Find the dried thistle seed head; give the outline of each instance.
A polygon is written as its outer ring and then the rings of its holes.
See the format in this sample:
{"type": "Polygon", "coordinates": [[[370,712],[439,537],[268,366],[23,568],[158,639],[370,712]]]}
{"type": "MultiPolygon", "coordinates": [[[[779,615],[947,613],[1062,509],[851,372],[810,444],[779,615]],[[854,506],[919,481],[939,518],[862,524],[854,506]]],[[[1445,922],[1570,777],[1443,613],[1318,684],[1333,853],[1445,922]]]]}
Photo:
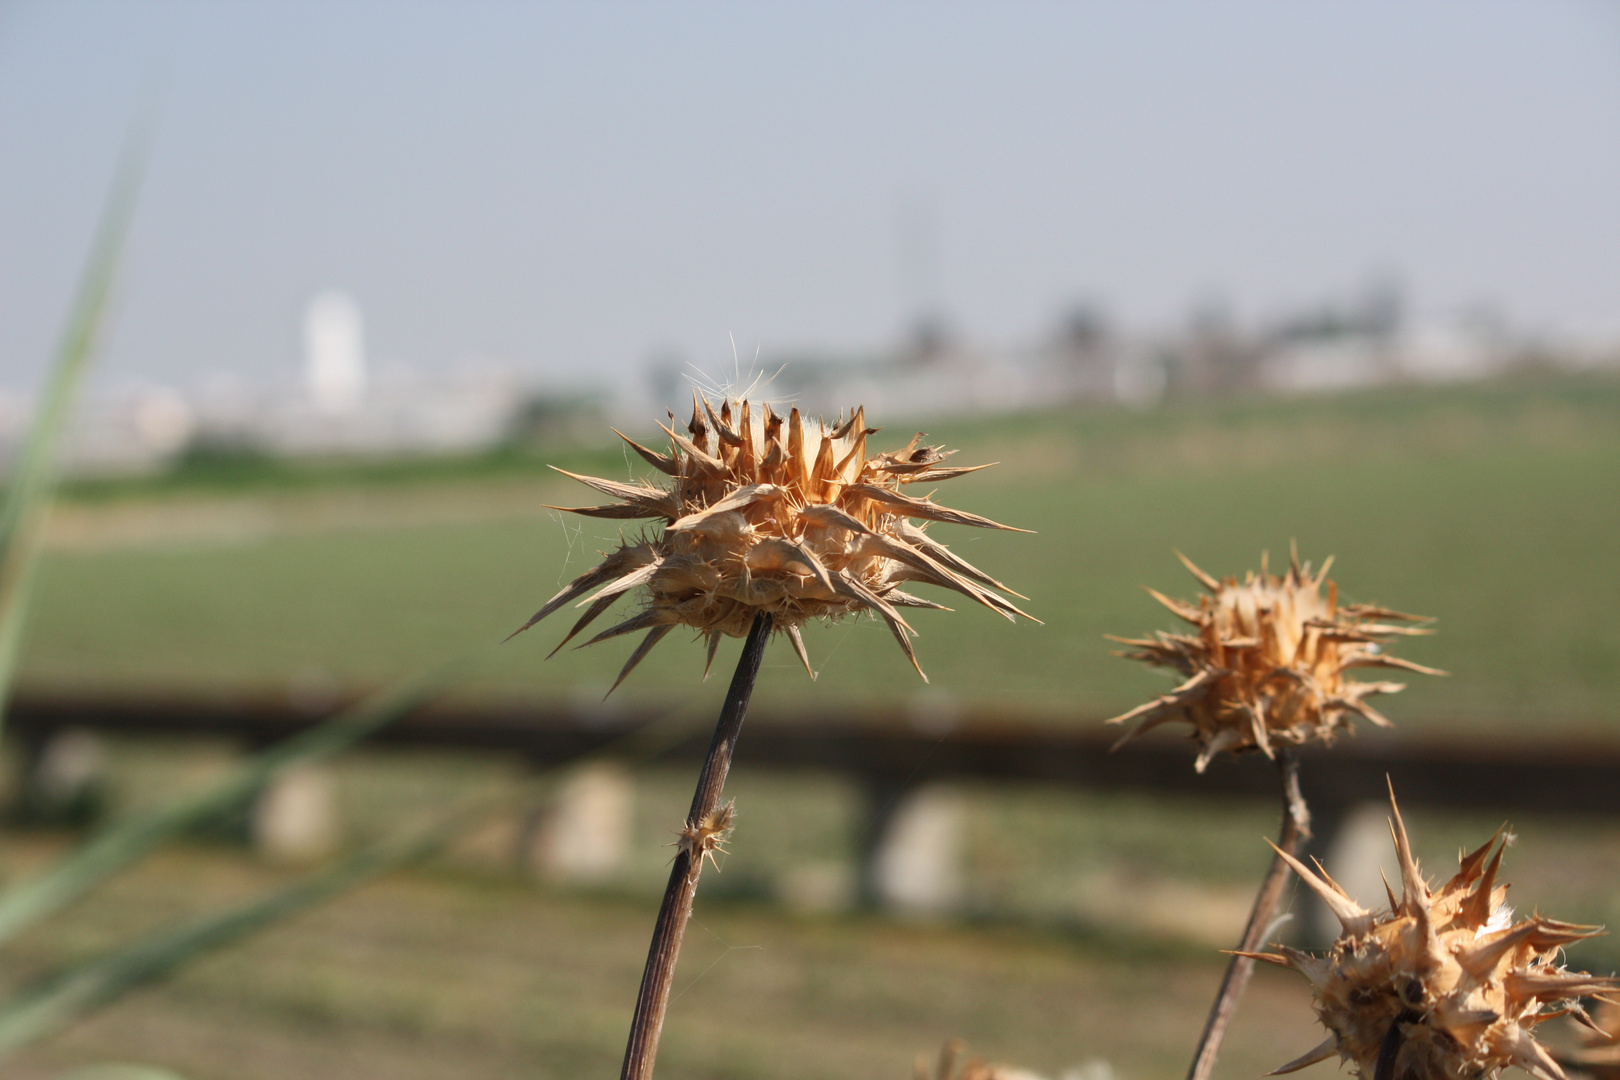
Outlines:
{"type": "Polygon", "coordinates": [[[1392,826],[1400,868],[1402,898],[1390,891],[1388,911],[1368,911],[1351,898],[1323,871],[1317,874],[1287,854],[1278,853],[1338,917],[1344,933],[1321,958],[1279,945],[1279,953],[1247,954],[1298,971],[1310,982],[1317,1015],[1330,1034],[1322,1044],[1275,1071],[1284,1074],[1336,1055],[1355,1064],[1359,1077],[1392,1076],[1408,1080],[1489,1080],[1511,1064],[1545,1080],[1564,1080],[1563,1070],[1531,1033],[1537,1024],[1579,1008],[1580,996],[1615,992],[1620,979],[1567,970],[1556,961],[1563,946],[1599,933],[1599,928],[1563,923],[1537,915],[1515,923],[1497,875],[1508,838],[1502,829],[1478,850],[1460,857],[1458,873],[1436,891],[1421,874],[1391,790],[1392,826]],[[1392,1072],[1378,1069],[1379,1058],[1391,1056],[1392,1072]]]}
{"type": "Polygon", "coordinates": [[[1384,644],[1396,636],[1428,634],[1429,629],[1396,624],[1427,619],[1369,605],[1339,605],[1336,583],[1326,580],[1332,557],[1318,571],[1292,557],[1286,574],[1270,575],[1263,555],[1261,573],[1218,581],[1176,553],[1207,591],[1194,603],[1174,600],[1149,588],[1150,594],[1195,629],[1189,633],[1156,633],[1152,639],[1111,638],[1132,648],[1116,655],[1175,670],[1185,680],[1171,692],[1107,722],[1138,724],[1119,743],[1170,721],[1187,721],[1201,749],[1195,766],[1201,773],[1216,753],[1257,749],[1272,757],[1276,745],[1299,745],[1316,738],[1329,743],[1339,730],[1351,731],[1351,717],[1360,716],[1383,728],[1391,723],[1365,701],[1369,696],[1403,690],[1403,683],[1351,681],[1345,673],[1358,668],[1394,668],[1426,674],[1445,673],[1386,654],[1384,644]]]}
{"type": "Polygon", "coordinates": [[[991,1064],[978,1057],[969,1058],[957,1066],[967,1046],[962,1039],[952,1038],[944,1044],[937,1058],[931,1064],[926,1056],[919,1056],[914,1067],[914,1080],[1041,1080],[1038,1076],[1026,1070],[1000,1065],[991,1064]]]}
{"type": "Polygon", "coordinates": [[[870,610],[884,620],[913,666],[918,664],[909,639],[915,633],[898,607],[942,608],[901,588],[913,582],[952,589],[1010,619],[1027,615],[1001,594],[1017,594],[960,558],[925,531],[930,522],[1012,529],[984,518],[905,493],[909,485],[942,481],[987,467],[947,467],[942,448],[921,445],[921,433],[899,450],[869,455],[864,409],[832,425],[806,421],[795,408],[784,419],[766,405],[756,411],[749,401],[723,401],[718,412],[708,400],[695,394],[693,413],[683,433],[667,426],[671,452],[660,453],[620,436],[647,462],[670,478],[669,487],[624,483],[564,473],[620,501],[601,506],[558,508],[597,518],[661,520],[658,534],[622,545],[551,598],[522,630],[571,601],[586,609],[558,649],[626,593],[637,589],[644,605],[637,614],[588,640],[587,645],[638,630],[648,631],[619,674],[615,688],[664,636],[678,624],[693,627],[707,638],[710,661],[721,636],[746,636],[758,612],[770,612],[775,629],[787,634],[806,669],[811,670],[798,627],[806,622],[870,610]]]}

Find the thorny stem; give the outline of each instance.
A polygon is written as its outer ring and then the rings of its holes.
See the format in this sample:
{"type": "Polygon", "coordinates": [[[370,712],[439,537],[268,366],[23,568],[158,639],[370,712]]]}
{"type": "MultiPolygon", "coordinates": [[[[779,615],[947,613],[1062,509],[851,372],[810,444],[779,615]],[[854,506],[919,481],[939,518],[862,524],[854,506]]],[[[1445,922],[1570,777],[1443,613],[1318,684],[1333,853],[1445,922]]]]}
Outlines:
{"type": "MultiPolygon", "coordinates": [[[[683,936],[693,905],[703,859],[702,850],[683,844],[676,854],[650,946],[621,1071],[621,1080],[650,1080],[683,936]]],[[[703,825],[719,810],[720,798],[773,623],[773,615],[761,611],[755,617],[723,705],[686,821],[687,834],[703,825]]]]}
{"type": "MultiPolygon", "coordinates": [[[[1207,1080],[1213,1071],[1221,1043],[1254,968],[1254,959],[1233,955],[1211,1010],[1188,1075],[1188,1080],[1207,1080]]],[[[1283,816],[1278,846],[1284,852],[1295,855],[1302,839],[1310,837],[1310,814],[1298,786],[1298,761],[1290,749],[1278,750],[1276,761],[1283,783],[1283,816]]],[[[1288,869],[1281,856],[1275,856],[1257,895],[1238,950],[1252,953],[1260,947],[1287,879],[1288,869]]]]}

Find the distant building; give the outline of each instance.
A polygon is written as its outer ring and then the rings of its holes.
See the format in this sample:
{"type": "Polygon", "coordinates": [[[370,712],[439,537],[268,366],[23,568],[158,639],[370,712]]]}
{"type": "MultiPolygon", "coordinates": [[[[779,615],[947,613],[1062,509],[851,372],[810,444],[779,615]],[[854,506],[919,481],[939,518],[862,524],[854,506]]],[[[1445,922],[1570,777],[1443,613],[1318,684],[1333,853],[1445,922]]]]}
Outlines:
{"type": "Polygon", "coordinates": [[[305,312],[303,326],[306,386],[315,406],[323,413],[338,415],[353,412],[364,399],[367,383],[363,320],[358,303],[348,294],[335,290],[321,293],[310,301],[305,312]]]}

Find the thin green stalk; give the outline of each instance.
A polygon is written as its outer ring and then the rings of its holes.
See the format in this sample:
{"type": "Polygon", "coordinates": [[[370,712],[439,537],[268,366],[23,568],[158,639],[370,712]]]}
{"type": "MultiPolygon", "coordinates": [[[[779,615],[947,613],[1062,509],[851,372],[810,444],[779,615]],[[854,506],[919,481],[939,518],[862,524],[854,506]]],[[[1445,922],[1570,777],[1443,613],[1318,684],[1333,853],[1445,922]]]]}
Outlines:
{"type": "Polygon", "coordinates": [[[0,730],[21,650],[25,617],[37,566],[40,535],[55,483],[58,452],[82,378],[100,338],[120,258],[133,217],[150,141],[143,127],[127,141],[69,318],[48,370],[40,402],[0,508],[0,730]]]}
{"type": "MultiPolygon", "coordinates": [[[[131,990],[162,977],[205,952],[223,946],[429,852],[464,823],[502,806],[530,799],[547,784],[558,769],[611,755],[624,759],[644,761],[660,754],[689,735],[689,728],[680,716],[669,716],[626,733],[593,750],[529,778],[514,789],[475,799],[412,837],[384,841],[323,872],[268,896],[156,935],[71,968],[0,1009],[0,1055],[45,1036],[111,1002],[131,990]]],[[[166,1073],[116,1072],[140,1067],[105,1066],[69,1080],[173,1080],[166,1073]]]]}
{"type": "Polygon", "coordinates": [[[293,767],[328,758],[376,732],[406,714],[434,694],[462,662],[458,658],[369,697],[336,717],[250,757],[222,778],[169,803],[118,822],[44,872],[0,893],[0,942],[4,942],[30,924],[65,907],[154,848],[243,805],[272,780],[293,767]]]}
{"type": "Polygon", "coordinates": [[[464,812],[423,832],[374,844],[320,872],[267,895],[80,964],[17,997],[0,1010],[0,1056],[46,1036],[140,986],[161,978],[193,959],[355,887],[404,864],[419,860],[441,845],[466,816],[464,812]]]}

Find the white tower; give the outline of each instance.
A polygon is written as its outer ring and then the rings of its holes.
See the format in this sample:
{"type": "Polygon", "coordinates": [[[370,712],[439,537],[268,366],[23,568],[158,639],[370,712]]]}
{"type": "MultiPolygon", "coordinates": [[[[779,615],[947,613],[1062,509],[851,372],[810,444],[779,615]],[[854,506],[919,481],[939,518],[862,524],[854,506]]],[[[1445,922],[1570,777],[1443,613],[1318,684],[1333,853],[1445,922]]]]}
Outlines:
{"type": "Polygon", "coordinates": [[[305,377],[309,392],[321,411],[335,414],[353,411],[363,399],[367,383],[362,316],[358,304],[350,295],[339,291],[326,291],[312,299],[306,309],[304,319],[305,377]]]}

